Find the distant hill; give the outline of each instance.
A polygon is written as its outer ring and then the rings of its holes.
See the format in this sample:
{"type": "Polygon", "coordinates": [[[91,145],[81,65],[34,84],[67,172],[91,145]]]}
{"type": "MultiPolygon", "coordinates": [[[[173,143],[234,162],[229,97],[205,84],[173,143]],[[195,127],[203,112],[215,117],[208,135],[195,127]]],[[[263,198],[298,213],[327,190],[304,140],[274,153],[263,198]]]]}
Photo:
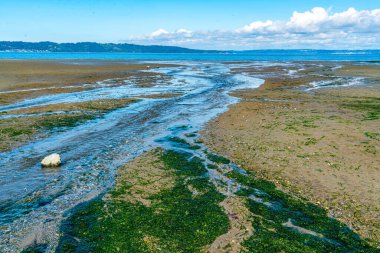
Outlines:
{"type": "Polygon", "coordinates": [[[140,53],[201,53],[220,52],[213,50],[201,50],[184,48],[180,47],[170,46],[159,46],[155,45],[149,46],[130,44],[100,43],[91,42],[69,43],[40,42],[32,42],[10,41],[0,41],[0,51],[32,51],[55,52],[117,52],[140,53]]]}

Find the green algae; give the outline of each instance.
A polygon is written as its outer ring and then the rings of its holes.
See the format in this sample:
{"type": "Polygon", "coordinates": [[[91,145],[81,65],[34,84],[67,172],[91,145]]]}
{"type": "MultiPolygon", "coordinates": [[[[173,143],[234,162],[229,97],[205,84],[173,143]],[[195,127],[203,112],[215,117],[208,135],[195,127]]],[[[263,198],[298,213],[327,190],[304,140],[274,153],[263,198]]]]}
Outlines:
{"type": "Polygon", "coordinates": [[[193,138],[197,136],[197,134],[195,133],[189,133],[184,135],[189,138],[193,138]]]}
{"type": "Polygon", "coordinates": [[[298,132],[300,129],[300,127],[307,128],[317,128],[317,125],[314,123],[317,121],[321,118],[318,114],[314,116],[307,117],[303,116],[297,117],[287,121],[286,123],[285,121],[285,126],[284,130],[290,132],[288,131],[298,132]]]}
{"type": "Polygon", "coordinates": [[[216,155],[217,154],[208,153],[207,156],[208,159],[213,162],[221,164],[229,164],[230,162],[230,160],[222,156],[216,155]]]}
{"type": "MultiPolygon", "coordinates": [[[[57,252],[201,252],[205,246],[210,244],[219,236],[227,232],[229,227],[228,218],[219,205],[224,198],[209,181],[206,168],[203,160],[189,153],[167,150],[160,154],[160,159],[163,164],[163,169],[172,171],[175,176],[175,184],[171,189],[163,190],[159,193],[149,197],[153,205],[134,204],[113,198],[105,200],[99,198],[91,202],[82,205],[62,226],[63,234],[57,252]],[[201,194],[194,195],[189,186],[201,194]]],[[[252,173],[243,174],[235,169],[224,175],[243,186],[236,194],[247,198],[247,207],[252,214],[252,224],[255,230],[253,235],[245,241],[243,246],[246,252],[303,252],[379,252],[342,223],[328,216],[326,211],[314,204],[278,190],[272,182],[256,178],[252,173]]],[[[207,153],[207,158],[214,163],[207,164],[207,169],[217,169],[216,164],[226,164],[231,162],[227,159],[212,153],[207,153]]],[[[129,186],[127,182],[110,193],[115,197],[125,193],[129,186]]],[[[182,139],[174,139],[179,143],[183,144],[182,139]]]]}
{"type": "Polygon", "coordinates": [[[175,184],[172,189],[164,190],[149,198],[153,201],[151,206],[146,206],[113,199],[107,201],[99,199],[83,205],[64,223],[62,228],[63,234],[57,252],[155,252],[159,251],[168,252],[199,252],[205,246],[211,243],[220,235],[226,233],[229,227],[228,218],[219,205],[224,198],[208,180],[202,159],[192,158],[190,154],[170,150],[164,152],[161,157],[165,169],[171,170],[176,174],[175,184]],[[192,193],[188,188],[188,184],[203,193],[194,197],[192,193]]]}
{"type": "Polygon", "coordinates": [[[317,143],[317,139],[313,138],[307,138],[304,144],[307,146],[311,145],[315,145],[317,143]]]}
{"type": "Polygon", "coordinates": [[[33,245],[27,248],[20,252],[23,253],[42,253],[46,251],[48,245],[44,244],[37,244],[33,245]]]}
{"type": "Polygon", "coordinates": [[[328,216],[327,212],[318,206],[304,200],[292,196],[277,189],[274,184],[264,180],[254,178],[253,174],[243,175],[235,171],[231,171],[227,176],[246,186],[237,194],[249,198],[248,207],[253,214],[253,227],[256,229],[254,235],[244,243],[249,252],[378,252],[351,230],[344,224],[328,216]],[[295,226],[303,229],[308,232],[301,233],[295,229],[284,225],[284,224],[290,221],[295,226]]]}
{"type": "Polygon", "coordinates": [[[169,137],[168,140],[172,142],[174,142],[180,144],[189,145],[189,143],[185,140],[178,137],[172,136],[174,137],[169,137]]]}
{"type": "Polygon", "coordinates": [[[380,133],[372,132],[365,132],[364,135],[369,138],[372,139],[376,140],[380,140],[380,133]]]}
{"type": "Polygon", "coordinates": [[[21,135],[28,135],[33,133],[32,131],[25,129],[21,129],[7,128],[3,128],[5,129],[0,129],[0,134],[2,134],[7,135],[11,137],[15,137],[21,135]]]}
{"type": "Polygon", "coordinates": [[[45,118],[38,123],[38,127],[47,128],[45,129],[52,130],[56,128],[69,127],[73,127],[92,119],[96,118],[94,117],[96,116],[88,114],[85,114],[81,115],[74,115],[56,116],[56,115],[48,117],[45,118]]]}
{"type": "Polygon", "coordinates": [[[369,99],[352,101],[347,103],[343,104],[343,107],[354,110],[363,112],[365,113],[363,116],[363,120],[378,120],[380,117],[380,99],[378,98],[372,98],[374,99],[369,99]]]}
{"type": "Polygon", "coordinates": [[[197,145],[193,145],[189,143],[185,140],[181,138],[177,137],[169,137],[168,140],[173,143],[177,145],[176,146],[184,148],[184,149],[195,150],[201,149],[201,146],[197,145]]]}

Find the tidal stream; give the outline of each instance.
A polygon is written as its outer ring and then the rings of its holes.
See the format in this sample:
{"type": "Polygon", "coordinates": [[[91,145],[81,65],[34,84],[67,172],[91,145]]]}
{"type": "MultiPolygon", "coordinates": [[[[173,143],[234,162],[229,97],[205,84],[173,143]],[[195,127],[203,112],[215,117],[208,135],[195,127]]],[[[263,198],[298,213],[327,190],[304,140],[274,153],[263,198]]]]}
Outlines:
{"type": "Polygon", "coordinates": [[[102,87],[88,91],[46,96],[28,100],[0,107],[0,111],[11,110],[64,102],[79,102],[98,99],[113,98],[136,97],[143,95],[177,93],[182,95],[173,98],[157,99],[143,99],[124,108],[118,109],[100,118],[67,130],[58,132],[47,138],[42,139],[8,152],[0,153],[0,227],[0,247],[3,252],[16,252],[31,242],[48,241],[54,247],[58,238],[58,227],[64,213],[78,204],[94,197],[112,187],[116,169],[131,159],[157,146],[156,140],[173,133],[169,130],[177,126],[186,125],[196,130],[219,113],[238,100],[226,94],[231,90],[243,88],[256,88],[263,83],[263,80],[250,77],[242,78],[229,73],[228,66],[223,64],[185,63],[182,67],[153,70],[173,77],[170,83],[147,88],[139,87],[129,83],[118,87],[102,87]],[[41,169],[40,162],[43,157],[55,152],[61,155],[64,164],[58,169],[41,169]]]}

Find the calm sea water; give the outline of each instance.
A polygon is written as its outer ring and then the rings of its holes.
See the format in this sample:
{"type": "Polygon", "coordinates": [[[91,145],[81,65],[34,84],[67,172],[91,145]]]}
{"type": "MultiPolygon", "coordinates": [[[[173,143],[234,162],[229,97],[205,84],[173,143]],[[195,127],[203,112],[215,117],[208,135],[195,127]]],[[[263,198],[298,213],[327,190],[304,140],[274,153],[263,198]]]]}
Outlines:
{"type": "Polygon", "coordinates": [[[380,61],[380,50],[302,50],[255,50],[257,51],[222,53],[202,53],[180,54],[134,53],[60,53],[38,52],[0,52],[0,59],[81,59],[118,60],[185,60],[208,61],[246,61],[250,60],[265,61],[380,61]]]}

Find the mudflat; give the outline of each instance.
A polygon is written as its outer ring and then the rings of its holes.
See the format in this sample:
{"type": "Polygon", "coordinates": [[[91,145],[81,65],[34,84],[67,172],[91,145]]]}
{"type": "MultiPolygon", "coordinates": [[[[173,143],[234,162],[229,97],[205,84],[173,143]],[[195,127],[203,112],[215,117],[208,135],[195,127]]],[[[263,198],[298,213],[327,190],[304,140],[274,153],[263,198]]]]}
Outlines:
{"type": "Polygon", "coordinates": [[[320,75],[314,75],[321,70],[314,69],[302,77],[278,76],[267,78],[265,82],[259,89],[234,92],[233,94],[242,100],[209,124],[202,134],[207,145],[217,152],[231,159],[257,176],[275,183],[277,187],[314,203],[329,211],[330,215],[342,221],[362,236],[371,240],[375,243],[380,241],[380,165],[380,66],[356,66],[348,64],[337,70],[320,75]],[[360,86],[316,89],[308,90],[299,88],[313,81],[322,81],[327,77],[339,75],[343,78],[357,76],[369,79],[369,84],[360,86]]]}
{"type": "Polygon", "coordinates": [[[136,82],[143,86],[150,86],[155,81],[162,78],[161,74],[140,71],[171,65],[157,64],[147,64],[125,61],[110,61],[98,60],[94,61],[72,60],[0,60],[0,104],[7,104],[26,99],[46,95],[80,91],[92,89],[97,83],[108,79],[112,79],[115,85],[118,85],[118,79],[134,78],[136,82]]]}
{"type": "Polygon", "coordinates": [[[86,83],[91,83],[109,78],[115,79],[115,78],[128,76],[129,71],[146,69],[148,66],[152,68],[162,66],[157,64],[142,64],[134,62],[112,61],[102,61],[98,60],[94,61],[74,60],[0,60],[0,90],[12,90],[32,88],[39,88],[53,86],[58,87],[70,85],[76,85],[86,83]]]}
{"type": "MultiPolygon", "coordinates": [[[[92,90],[102,88],[102,82],[107,80],[107,87],[117,87],[124,85],[126,81],[132,82],[139,87],[150,87],[166,81],[168,77],[156,72],[141,71],[174,65],[156,64],[146,64],[127,61],[112,61],[56,60],[0,60],[0,105],[6,105],[48,95],[65,94],[92,90]]],[[[18,109],[4,110],[0,112],[0,152],[8,151],[27,143],[34,139],[45,137],[54,129],[72,127],[91,119],[102,116],[107,112],[123,107],[138,100],[137,98],[121,98],[119,99],[99,99],[91,101],[56,103],[18,109]]],[[[178,94],[160,94],[160,96],[174,96],[178,94]]]]}

